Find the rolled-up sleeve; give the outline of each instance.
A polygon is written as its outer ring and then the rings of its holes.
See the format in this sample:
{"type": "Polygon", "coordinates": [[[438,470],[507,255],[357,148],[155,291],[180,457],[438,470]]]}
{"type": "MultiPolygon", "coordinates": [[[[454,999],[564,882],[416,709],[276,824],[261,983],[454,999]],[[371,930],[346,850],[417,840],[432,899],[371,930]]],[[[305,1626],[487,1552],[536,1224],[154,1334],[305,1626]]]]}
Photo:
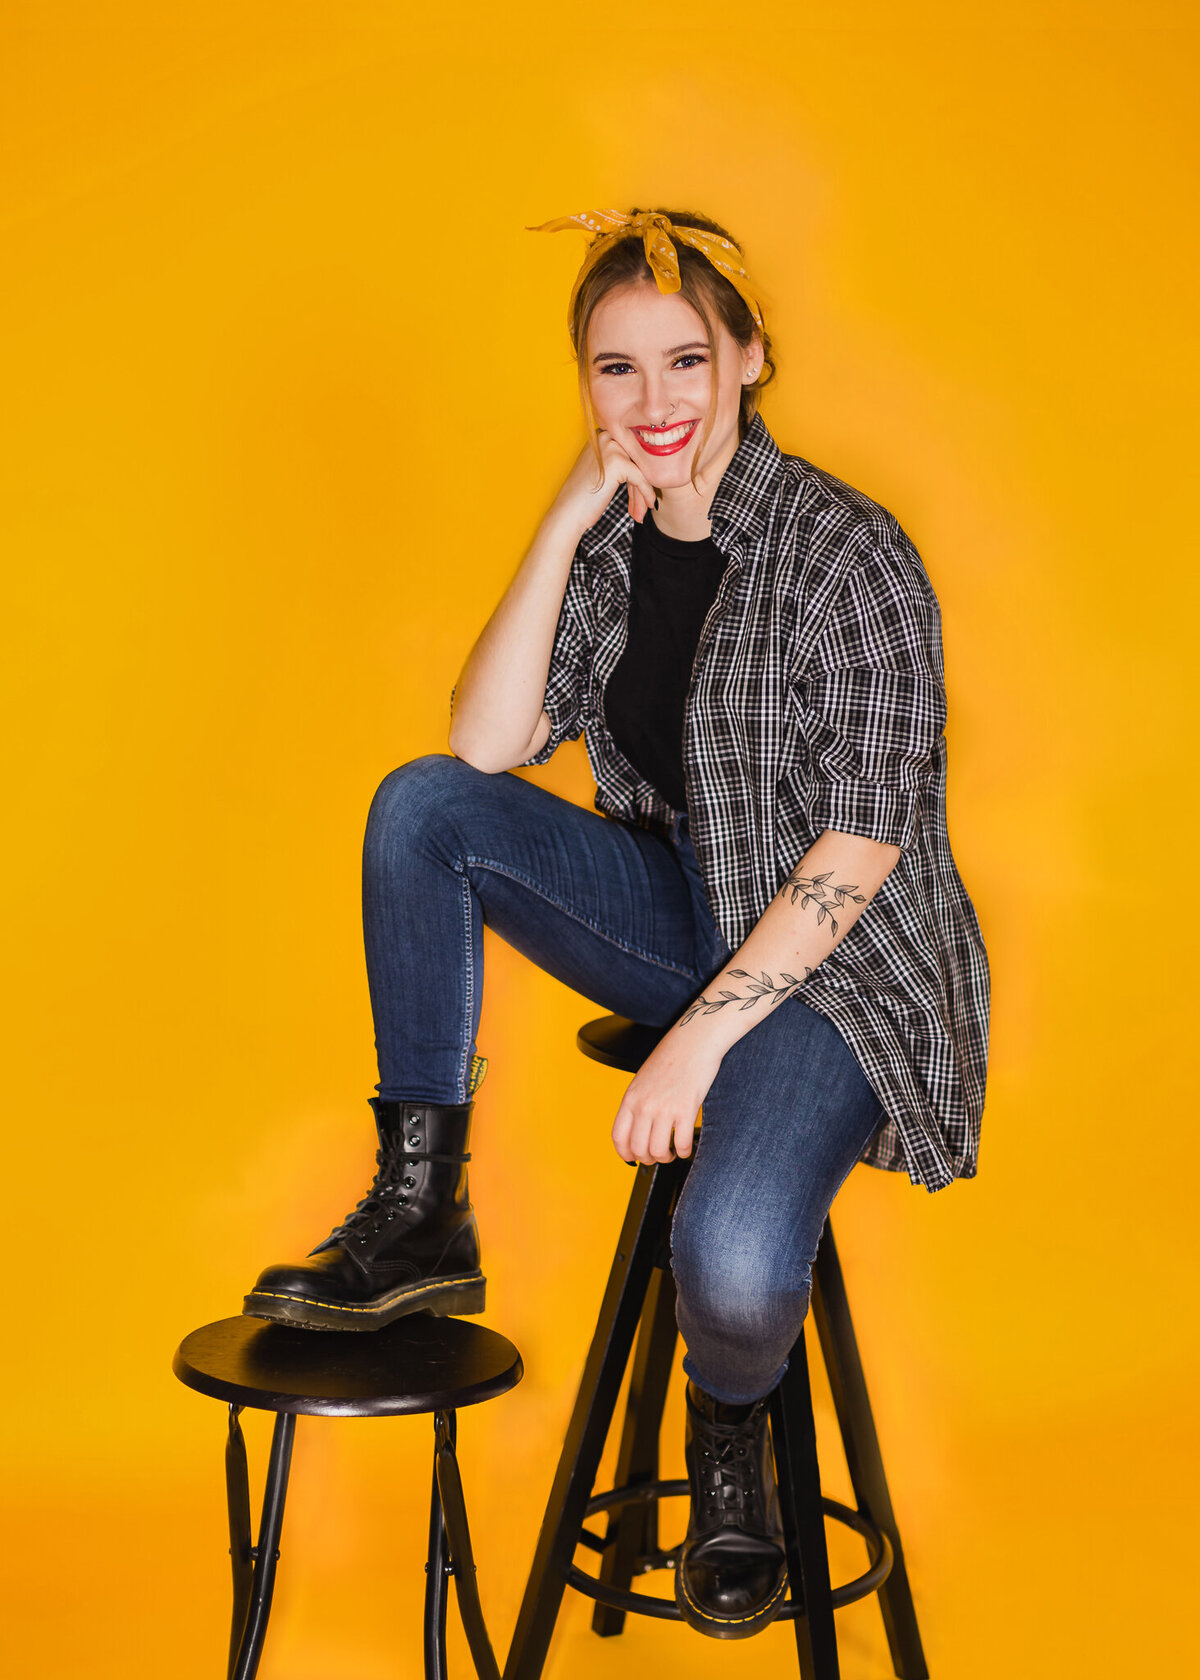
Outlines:
{"type": "Polygon", "coordinates": [[[807,750],[808,818],[815,834],[830,829],[860,835],[907,850],[920,832],[922,793],[936,780],[946,713],[940,614],[936,597],[915,550],[901,532],[895,541],[872,540],[869,551],[846,577],[813,655],[791,685],[807,750]]]}

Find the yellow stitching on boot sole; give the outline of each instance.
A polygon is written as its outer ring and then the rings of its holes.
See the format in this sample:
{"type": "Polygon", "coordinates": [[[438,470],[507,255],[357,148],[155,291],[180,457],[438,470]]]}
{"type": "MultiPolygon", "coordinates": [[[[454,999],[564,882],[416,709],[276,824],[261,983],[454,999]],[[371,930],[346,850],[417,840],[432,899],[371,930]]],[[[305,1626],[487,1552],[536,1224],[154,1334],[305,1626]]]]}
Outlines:
{"type": "MultiPolygon", "coordinates": [[[[318,1306],[334,1312],[360,1313],[377,1311],[406,1297],[401,1295],[373,1307],[368,1305],[357,1306],[332,1303],[313,1298],[303,1297],[285,1293],[253,1291],[246,1299],[254,1300],[276,1299],[301,1304],[318,1306]]],[[[483,1278],[449,1279],[421,1287],[420,1294],[437,1289],[442,1289],[484,1282],[483,1278]]]]}
{"type": "Polygon", "coordinates": [[[750,1615],[738,1617],[720,1617],[712,1615],[696,1603],[688,1591],[685,1577],[680,1573],[678,1577],[680,1587],[687,1601],[700,1617],[720,1625],[734,1625],[754,1620],[763,1615],[786,1590],[787,1582],[786,1573],[776,1593],[757,1611],[750,1615]]]}

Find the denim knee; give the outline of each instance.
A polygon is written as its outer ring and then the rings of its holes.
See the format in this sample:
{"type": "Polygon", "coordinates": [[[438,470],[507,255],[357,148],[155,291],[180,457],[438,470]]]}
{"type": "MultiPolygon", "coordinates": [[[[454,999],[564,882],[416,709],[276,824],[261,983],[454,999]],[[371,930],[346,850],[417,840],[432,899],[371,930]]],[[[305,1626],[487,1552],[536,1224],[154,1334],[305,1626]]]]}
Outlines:
{"type": "Polygon", "coordinates": [[[679,1296],[681,1327],[689,1326],[694,1334],[726,1342],[732,1348],[794,1340],[807,1313],[811,1290],[811,1260],[793,1249],[758,1239],[752,1230],[733,1228],[691,1209],[685,1195],[680,1201],[671,1232],[672,1268],[679,1296]]]}
{"type": "Polygon", "coordinates": [[[385,776],[373,796],[367,819],[368,835],[374,828],[401,826],[410,833],[423,830],[436,821],[438,832],[444,832],[447,822],[452,816],[457,796],[468,782],[486,774],[452,755],[435,753],[421,756],[400,765],[385,776]]]}

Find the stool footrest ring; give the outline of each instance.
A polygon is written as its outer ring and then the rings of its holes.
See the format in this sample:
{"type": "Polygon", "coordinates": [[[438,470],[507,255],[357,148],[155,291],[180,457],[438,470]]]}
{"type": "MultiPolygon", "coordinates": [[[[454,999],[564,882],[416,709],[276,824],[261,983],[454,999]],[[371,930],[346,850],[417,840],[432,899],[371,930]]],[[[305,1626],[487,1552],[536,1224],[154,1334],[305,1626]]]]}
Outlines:
{"type": "MultiPolygon", "coordinates": [[[[867,1545],[870,1562],[865,1573],[831,1590],[832,1608],[838,1609],[878,1591],[891,1572],[894,1552],[888,1537],[862,1513],[823,1495],[821,1502],[824,1515],[858,1533],[867,1545]]],[[[573,1563],[568,1565],[565,1579],[571,1588],[613,1609],[660,1619],[683,1619],[674,1598],[668,1599],[618,1588],[592,1578],[573,1563]]],[[[690,1486],[685,1479],[657,1480],[624,1485],[591,1497],[585,1508],[585,1518],[616,1507],[688,1495],[690,1486]]],[[[580,1534],[578,1543],[603,1553],[609,1543],[585,1529],[580,1534]]],[[[804,1614],[804,1608],[789,1596],[779,1613],[779,1619],[793,1619],[804,1614]]]]}

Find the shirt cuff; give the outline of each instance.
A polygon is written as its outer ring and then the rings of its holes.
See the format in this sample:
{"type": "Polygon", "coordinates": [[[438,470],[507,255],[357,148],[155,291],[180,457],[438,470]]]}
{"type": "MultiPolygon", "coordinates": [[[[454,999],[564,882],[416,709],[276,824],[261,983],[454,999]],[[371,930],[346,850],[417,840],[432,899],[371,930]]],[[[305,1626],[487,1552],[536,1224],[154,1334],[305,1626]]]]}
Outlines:
{"type": "Polygon", "coordinates": [[[809,804],[810,820],[815,834],[827,829],[859,835],[906,850],[912,846],[920,831],[920,792],[860,781],[816,784],[812,789],[809,804]]]}

